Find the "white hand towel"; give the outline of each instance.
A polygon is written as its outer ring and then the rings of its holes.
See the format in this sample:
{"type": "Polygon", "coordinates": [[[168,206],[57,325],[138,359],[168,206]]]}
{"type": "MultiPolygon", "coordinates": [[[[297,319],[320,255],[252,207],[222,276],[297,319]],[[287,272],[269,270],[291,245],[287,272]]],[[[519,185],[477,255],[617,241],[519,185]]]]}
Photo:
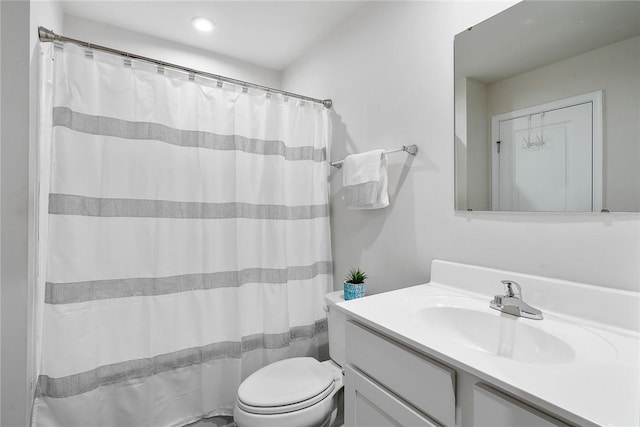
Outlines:
{"type": "Polygon", "coordinates": [[[346,157],[343,163],[343,197],[349,209],[377,209],[387,207],[389,203],[387,188],[387,168],[386,157],[383,150],[376,150],[352,155],[346,157]]]}

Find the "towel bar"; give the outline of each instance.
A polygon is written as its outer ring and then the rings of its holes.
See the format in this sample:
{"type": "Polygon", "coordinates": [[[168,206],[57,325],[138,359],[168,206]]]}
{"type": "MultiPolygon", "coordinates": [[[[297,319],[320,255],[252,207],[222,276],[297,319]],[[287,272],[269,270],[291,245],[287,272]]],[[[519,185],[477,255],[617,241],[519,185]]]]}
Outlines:
{"type": "MultiPolygon", "coordinates": [[[[402,148],[395,149],[386,151],[385,150],[384,155],[398,152],[406,152],[411,155],[414,156],[417,154],[418,150],[418,146],[414,144],[412,145],[402,146],[402,148]]],[[[331,167],[332,166],[336,168],[339,169],[341,168],[344,161],[345,160],[340,160],[342,161],[336,161],[331,163],[331,167]]]]}

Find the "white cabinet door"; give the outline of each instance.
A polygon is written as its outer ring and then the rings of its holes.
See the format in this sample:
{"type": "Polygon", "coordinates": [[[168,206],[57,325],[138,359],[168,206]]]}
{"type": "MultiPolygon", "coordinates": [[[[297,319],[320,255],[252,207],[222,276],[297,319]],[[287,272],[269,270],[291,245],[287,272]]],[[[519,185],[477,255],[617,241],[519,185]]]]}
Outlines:
{"type": "Polygon", "coordinates": [[[440,426],[409,406],[379,385],[355,370],[351,366],[345,365],[345,427],[396,427],[400,426],[423,427],[437,427],[440,426]]]}
{"type": "Polygon", "coordinates": [[[569,427],[568,425],[542,412],[504,394],[482,383],[478,383],[474,386],[473,395],[473,423],[474,427],[560,427],[569,427]]]}
{"type": "Polygon", "coordinates": [[[400,344],[393,342],[380,334],[359,324],[349,321],[346,327],[346,357],[347,363],[391,391],[404,401],[430,417],[445,425],[451,426],[455,425],[455,392],[456,376],[454,370],[432,359],[426,357],[400,344]]]}

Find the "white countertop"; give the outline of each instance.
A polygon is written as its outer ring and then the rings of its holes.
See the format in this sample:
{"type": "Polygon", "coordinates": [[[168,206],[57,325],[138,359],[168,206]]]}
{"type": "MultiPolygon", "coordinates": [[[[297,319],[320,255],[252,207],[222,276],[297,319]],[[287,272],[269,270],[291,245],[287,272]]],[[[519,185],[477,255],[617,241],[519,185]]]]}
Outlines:
{"type": "MultiPolygon", "coordinates": [[[[489,308],[489,296],[438,283],[420,285],[340,303],[337,307],[351,317],[403,343],[456,368],[461,369],[547,410],[580,425],[588,424],[624,427],[640,426],[640,334],[635,331],[576,317],[566,316],[543,309],[545,320],[516,319],[521,322],[570,342],[575,354],[564,360],[543,362],[512,359],[465,345],[452,338],[450,331],[435,322],[429,323],[420,314],[425,307],[441,307],[454,297],[460,297],[461,304],[487,313],[496,316],[509,316],[489,308]]],[[[604,310],[616,310],[616,306],[600,308],[604,310]]],[[[455,327],[464,328],[468,327],[463,324],[455,327]]]]}

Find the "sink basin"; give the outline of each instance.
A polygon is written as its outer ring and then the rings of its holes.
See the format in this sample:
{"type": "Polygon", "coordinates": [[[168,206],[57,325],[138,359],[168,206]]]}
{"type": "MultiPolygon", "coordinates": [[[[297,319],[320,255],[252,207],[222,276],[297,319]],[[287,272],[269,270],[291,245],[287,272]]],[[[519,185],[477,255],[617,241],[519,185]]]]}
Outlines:
{"type": "Polygon", "coordinates": [[[471,309],[456,307],[437,306],[424,309],[419,313],[422,320],[446,329],[449,338],[467,346],[483,352],[523,362],[548,363],[566,363],[575,359],[576,353],[569,343],[541,329],[530,325],[531,320],[519,318],[505,314],[496,314],[471,309]]]}
{"type": "Polygon", "coordinates": [[[563,321],[546,318],[542,320],[535,320],[517,317],[490,309],[488,301],[464,297],[431,297],[426,307],[423,305],[413,313],[414,320],[424,328],[428,328],[444,342],[458,345],[487,354],[526,363],[566,363],[574,361],[598,360],[604,357],[615,357],[615,350],[606,340],[579,326],[563,321]]]}

